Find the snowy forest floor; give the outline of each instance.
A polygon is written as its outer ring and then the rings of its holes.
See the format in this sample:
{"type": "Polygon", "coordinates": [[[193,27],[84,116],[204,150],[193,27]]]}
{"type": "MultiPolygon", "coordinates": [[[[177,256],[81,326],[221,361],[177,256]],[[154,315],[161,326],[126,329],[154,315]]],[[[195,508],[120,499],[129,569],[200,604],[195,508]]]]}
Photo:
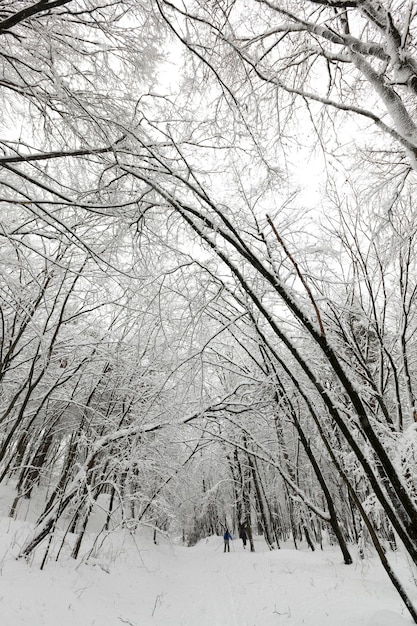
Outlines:
{"type": "MultiPolygon", "coordinates": [[[[224,554],[221,537],[210,537],[191,548],[174,544],[161,537],[155,546],[152,541],[152,531],[144,529],[134,534],[124,531],[106,536],[99,550],[88,555],[88,540],[83,547],[83,557],[76,561],[64,555],[57,563],[51,556],[42,572],[39,565],[46,547],[45,542],[31,564],[14,558],[30,528],[29,523],[14,521],[4,517],[0,519],[0,606],[1,624],[8,626],[148,626],[363,626],[405,626],[413,622],[375,556],[371,552],[365,560],[360,560],[354,555],[355,564],[344,566],[339,550],[333,546],[311,552],[304,545],[297,551],[289,543],[280,550],[270,552],[261,537],[255,541],[256,553],[244,551],[240,540],[233,540],[230,553],[224,554]]],[[[399,554],[390,556],[413,601],[417,602],[417,589],[411,571],[399,554]]]]}

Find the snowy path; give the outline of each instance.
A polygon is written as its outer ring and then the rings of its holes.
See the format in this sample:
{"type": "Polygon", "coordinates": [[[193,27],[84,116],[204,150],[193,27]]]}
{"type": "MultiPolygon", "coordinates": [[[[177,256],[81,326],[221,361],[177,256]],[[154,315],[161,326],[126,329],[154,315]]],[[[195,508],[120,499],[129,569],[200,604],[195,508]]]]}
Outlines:
{"type": "MultiPolygon", "coordinates": [[[[7,626],[142,626],[402,626],[412,623],[396,593],[376,560],[351,566],[343,565],[338,550],[332,548],[322,552],[296,551],[290,548],[269,553],[262,541],[257,542],[255,554],[243,550],[240,541],[235,541],[230,554],[223,554],[220,538],[211,538],[193,548],[165,545],[156,546],[138,539],[139,554],[129,537],[124,538],[110,538],[97,559],[77,565],[74,561],[49,562],[44,572],[8,557],[3,559],[0,580],[0,606],[1,624],[7,626]]],[[[403,576],[410,577],[410,573],[403,569],[403,576]]],[[[3,533],[1,546],[6,545],[3,533]]]]}

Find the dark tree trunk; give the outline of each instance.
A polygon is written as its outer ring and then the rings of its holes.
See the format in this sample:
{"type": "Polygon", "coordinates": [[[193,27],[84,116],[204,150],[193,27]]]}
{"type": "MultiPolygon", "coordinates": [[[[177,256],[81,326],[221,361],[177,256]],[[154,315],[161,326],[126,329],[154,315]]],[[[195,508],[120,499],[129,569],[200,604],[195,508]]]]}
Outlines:
{"type": "MultiPolygon", "coordinates": [[[[248,464],[250,468],[259,510],[261,519],[261,523],[265,539],[270,550],[273,550],[274,539],[273,539],[269,522],[269,518],[266,511],[266,504],[263,497],[256,461],[252,456],[248,449],[247,456],[248,464]]],[[[246,440],[245,442],[245,448],[246,446],[246,440]]]]}

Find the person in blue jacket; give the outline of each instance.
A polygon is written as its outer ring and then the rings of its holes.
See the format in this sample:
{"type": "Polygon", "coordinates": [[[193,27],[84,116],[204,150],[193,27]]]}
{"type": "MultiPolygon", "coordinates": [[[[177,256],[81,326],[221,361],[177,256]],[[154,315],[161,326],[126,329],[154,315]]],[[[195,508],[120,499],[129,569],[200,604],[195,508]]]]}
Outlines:
{"type": "Polygon", "coordinates": [[[223,537],[224,539],[224,552],[228,551],[229,553],[230,551],[230,545],[229,540],[232,540],[232,536],[228,529],[226,529],[223,537]]]}

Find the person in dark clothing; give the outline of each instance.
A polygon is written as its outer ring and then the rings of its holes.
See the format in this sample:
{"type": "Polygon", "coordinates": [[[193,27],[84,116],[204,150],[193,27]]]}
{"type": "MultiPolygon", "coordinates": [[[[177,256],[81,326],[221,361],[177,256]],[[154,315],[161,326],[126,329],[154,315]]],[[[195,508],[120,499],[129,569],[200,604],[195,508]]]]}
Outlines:
{"type": "Polygon", "coordinates": [[[232,540],[232,536],[227,528],[226,530],[223,537],[224,539],[224,552],[228,551],[229,553],[230,551],[230,545],[229,540],[232,540]]]}
{"type": "Polygon", "coordinates": [[[246,549],[247,538],[247,534],[245,529],[242,525],[240,532],[240,535],[239,535],[242,540],[243,544],[243,548],[246,549]]]}

